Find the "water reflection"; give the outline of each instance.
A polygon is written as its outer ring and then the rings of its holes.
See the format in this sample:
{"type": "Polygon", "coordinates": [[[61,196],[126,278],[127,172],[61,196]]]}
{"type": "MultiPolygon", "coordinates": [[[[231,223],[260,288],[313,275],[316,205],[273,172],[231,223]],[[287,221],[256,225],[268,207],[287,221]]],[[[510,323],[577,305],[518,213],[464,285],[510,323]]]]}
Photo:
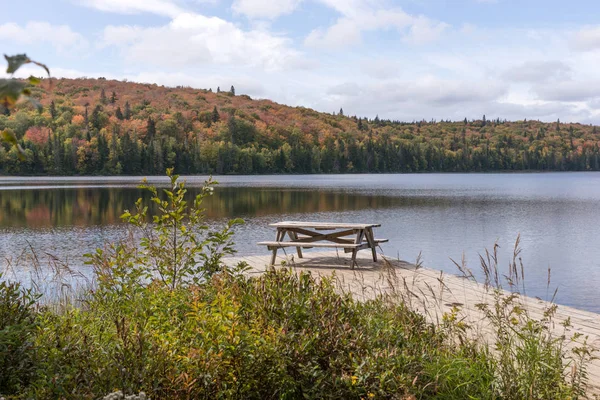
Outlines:
{"type": "MultiPolygon", "coordinates": [[[[112,225],[120,223],[120,215],[127,209],[131,209],[138,198],[149,198],[147,191],[136,188],[68,188],[13,190],[0,191],[0,229],[15,228],[41,228],[79,226],[112,225]]],[[[342,212],[356,210],[427,207],[450,205],[449,199],[434,197],[398,197],[360,192],[308,190],[304,189],[270,188],[265,189],[252,187],[218,187],[214,195],[205,199],[206,215],[211,219],[238,217],[257,217],[283,213],[342,212]]],[[[190,201],[201,190],[197,188],[190,188],[187,196],[190,201]]]]}

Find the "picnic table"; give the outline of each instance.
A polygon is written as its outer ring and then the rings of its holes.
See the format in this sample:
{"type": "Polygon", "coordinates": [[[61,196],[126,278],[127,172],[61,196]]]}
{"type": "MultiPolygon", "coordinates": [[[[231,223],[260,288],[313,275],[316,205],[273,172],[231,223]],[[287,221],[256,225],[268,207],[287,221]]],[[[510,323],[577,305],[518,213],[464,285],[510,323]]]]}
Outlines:
{"type": "Polygon", "coordinates": [[[267,246],[268,249],[273,251],[271,265],[275,264],[278,249],[288,247],[295,247],[299,258],[303,258],[302,249],[329,247],[344,249],[345,253],[352,253],[352,267],[356,266],[356,256],[358,251],[371,248],[373,261],[377,261],[376,247],[381,243],[387,242],[387,239],[378,239],[374,237],[373,229],[382,225],[378,224],[344,223],[319,222],[285,221],[268,225],[276,228],[276,241],[264,241],[257,244],[267,246]],[[285,240],[287,235],[290,240],[285,240]]]}

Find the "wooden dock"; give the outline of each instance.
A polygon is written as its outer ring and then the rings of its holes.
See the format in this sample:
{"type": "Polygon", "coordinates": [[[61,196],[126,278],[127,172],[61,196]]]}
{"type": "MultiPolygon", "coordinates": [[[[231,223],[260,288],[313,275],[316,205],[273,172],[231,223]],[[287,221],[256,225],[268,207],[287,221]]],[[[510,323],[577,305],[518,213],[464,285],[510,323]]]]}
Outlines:
{"type": "MultiPolygon", "coordinates": [[[[492,304],[494,294],[483,285],[461,277],[426,268],[418,268],[412,264],[380,255],[378,262],[372,261],[370,254],[358,254],[357,259],[358,268],[352,270],[350,257],[342,251],[312,252],[307,251],[302,259],[298,258],[294,251],[285,253],[277,257],[276,266],[282,265],[292,267],[298,271],[309,271],[316,276],[326,276],[335,274],[340,289],[350,291],[356,299],[366,300],[382,294],[400,297],[415,310],[421,312],[433,323],[439,323],[443,314],[458,308],[460,318],[472,327],[473,336],[490,344],[494,340],[482,311],[475,306],[482,303],[492,304]]],[[[571,347],[578,346],[586,336],[588,345],[596,351],[595,356],[600,356],[600,314],[585,311],[565,306],[558,306],[553,321],[553,330],[558,335],[566,334],[562,323],[569,319],[571,324],[566,333],[569,336],[578,332],[582,335],[580,339],[571,343],[571,347]]],[[[259,274],[265,271],[271,260],[271,255],[230,257],[224,260],[229,266],[243,261],[250,266],[249,274],[259,274]]],[[[532,318],[541,319],[545,310],[552,304],[535,298],[520,296],[519,300],[532,318]]],[[[594,359],[588,366],[589,387],[588,392],[589,396],[600,396],[600,359],[594,359]]]]}

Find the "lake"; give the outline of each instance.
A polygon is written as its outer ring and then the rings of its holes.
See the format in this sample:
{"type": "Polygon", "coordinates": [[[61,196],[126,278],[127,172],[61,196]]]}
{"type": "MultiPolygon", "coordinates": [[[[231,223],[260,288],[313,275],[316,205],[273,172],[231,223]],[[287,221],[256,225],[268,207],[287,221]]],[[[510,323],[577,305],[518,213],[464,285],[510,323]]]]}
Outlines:
{"type": "MultiPolygon", "coordinates": [[[[499,242],[502,268],[508,266],[516,237],[521,234],[522,257],[525,268],[527,294],[547,299],[558,286],[557,302],[600,313],[600,173],[585,173],[493,174],[433,174],[234,176],[215,177],[220,183],[206,204],[209,223],[217,224],[234,217],[245,218],[246,224],[238,229],[236,248],[243,254],[267,254],[266,249],[256,246],[257,241],[275,239],[275,234],[269,223],[285,220],[317,220],[337,222],[375,222],[383,225],[375,231],[378,237],[391,239],[381,247],[384,254],[413,262],[421,252],[424,266],[452,273],[458,272],[450,259],[460,260],[464,252],[469,268],[479,269],[478,255],[499,242]],[[552,272],[551,288],[547,289],[548,267],[552,272]]],[[[82,254],[122,237],[125,231],[119,217],[124,209],[131,208],[136,199],[144,194],[137,186],[141,177],[0,178],[0,262],[11,267],[5,277],[26,280],[31,269],[26,259],[33,249],[44,265],[51,255],[67,262],[73,269],[89,275],[88,267],[83,264],[82,254]]],[[[198,191],[206,177],[185,177],[192,191],[198,191]]],[[[164,185],[167,178],[149,178],[150,183],[164,185]]]]}

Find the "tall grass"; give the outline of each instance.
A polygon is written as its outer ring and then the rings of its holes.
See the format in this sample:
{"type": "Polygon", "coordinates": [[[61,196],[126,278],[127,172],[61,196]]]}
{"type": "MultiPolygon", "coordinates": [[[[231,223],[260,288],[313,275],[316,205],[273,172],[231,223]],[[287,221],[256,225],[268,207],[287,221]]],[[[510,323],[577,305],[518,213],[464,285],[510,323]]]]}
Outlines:
{"type": "MultiPolygon", "coordinates": [[[[436,285],[418,285],[420,261],[410,279],[400,274],[390,263],[384,271],[385,285],[367,294],[341,281],[338,276],[320,277],[288,268],[269,269],[257,277],[245,274],[245,265],[227,267],[222,257],[232,253],[231,236],[236,220],[219,231],[209,231],[202,223],[201,197],[188,205],[184,199],[185,187],[172,175],[172,187],[161,196],[153,190],[153,201],[160,205],[158,215],[149,216],[142,202],[123,216],[139,234],[88,256],[96,277],[87,288],[71,288],[70,294],[55,298],[59,305],[48,306],[38,295],[39,286],[26,290],[17,283],[0,283],[0,395],[17,399],[122,398],[142,392],[154,399],[250,398],[263,399],[337,398],[342,399],[559,399],[584,397],[587,382],[586,367],[592,354],[584,340],[557,333],[552,324],[556,309],[552,304],[542,315],[531,315],[516,289],[523,289],[524,269],[518,259],[518,242],[506,277],[501,275],[496,247],[482,256],[481,265],[489,295],[483,295],[477,307],[480,324],[472,324],[461,303],[445,300],[452,291],[441,274],[436,285]],[[510,285],[506,292],[501,286],[505,281],[510,285]],[[582,343],[571,346],[571,338],[582,343]]],[[[475,278],[463,261],[457,265],[468,281],[475,278]]]]}

